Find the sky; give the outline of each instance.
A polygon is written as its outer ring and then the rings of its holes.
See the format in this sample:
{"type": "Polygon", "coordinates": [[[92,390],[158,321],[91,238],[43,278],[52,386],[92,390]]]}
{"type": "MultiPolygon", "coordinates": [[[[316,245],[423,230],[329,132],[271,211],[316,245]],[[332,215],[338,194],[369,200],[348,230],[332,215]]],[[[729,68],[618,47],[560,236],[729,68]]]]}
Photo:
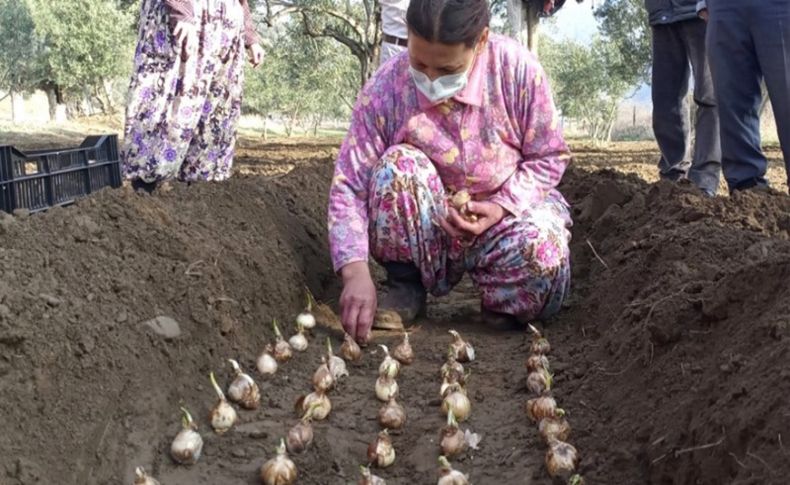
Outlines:
{"type": "Polygon", "coordinates": [[[580,4],[573,0],[567,0],[564,6],[557,14],[554,21],[545,25],[545,32],[554,37],[567,38],[583,43],[589,43],[592,38],[597,31],[597,23],[593,15],[590,0],[588,0],[580,4]]]}

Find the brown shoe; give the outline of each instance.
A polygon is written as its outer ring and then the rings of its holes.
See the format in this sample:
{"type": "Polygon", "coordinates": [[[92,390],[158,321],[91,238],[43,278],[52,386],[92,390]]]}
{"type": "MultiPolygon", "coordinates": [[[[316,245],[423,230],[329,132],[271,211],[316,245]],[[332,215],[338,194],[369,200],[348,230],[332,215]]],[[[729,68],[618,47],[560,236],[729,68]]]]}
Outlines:
{"type": "Polygon", "coordinates": [[[388,276],[380,289],[378,300],[378,309],[373,325],[373,329],[396,330],[403,330],[406,324],[412,323],[416,318],[424,313],[426,304],[427,293],[422,283],[418,270],[412,264],[394,263],[389,263],[384,265],[387,270],[388,276]]]}

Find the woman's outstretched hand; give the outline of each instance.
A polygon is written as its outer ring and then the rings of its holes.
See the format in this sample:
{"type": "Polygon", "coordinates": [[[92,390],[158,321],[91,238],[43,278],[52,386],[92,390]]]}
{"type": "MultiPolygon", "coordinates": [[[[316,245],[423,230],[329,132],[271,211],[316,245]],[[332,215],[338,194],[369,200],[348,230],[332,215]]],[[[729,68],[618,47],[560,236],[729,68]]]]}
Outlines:
{"type": "Polygon", "coordinates": [[[371,276],[367,262],[353,262],[340,269],[343,282],[343,289],[340,300],[341,320],[345,331],[358,342],[363,344],[368,342],[377,307],[377,298],[376,289],[371,276]]]}
{"type": "Polygon", "coordinates": [[[452,238],[466,241],[470,241],[484,233],[503,219],[506,214],[505,209],[498,204],[486,201],[469,201],[466,206],[468,212],[477,216],[477,222],[471,222],[467,220],[453,207],[449,208],[447,219],[441,219],[438,221],[441,226],[452,238]]]}

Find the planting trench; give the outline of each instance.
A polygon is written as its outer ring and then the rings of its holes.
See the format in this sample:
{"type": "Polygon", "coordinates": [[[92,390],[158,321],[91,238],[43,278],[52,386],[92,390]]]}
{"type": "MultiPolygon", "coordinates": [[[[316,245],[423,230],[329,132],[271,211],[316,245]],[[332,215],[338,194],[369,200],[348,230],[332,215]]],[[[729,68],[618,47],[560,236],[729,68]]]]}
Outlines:
{"type": "MultiPolygon", "coordinates": [[[[252,373],[255,356],[272,336],[270,318],[290,322],[302,305],[302,286],[307,284],[319,298],[332,304],[338,289],[329,265],[324,219],[327,188],[331,177],[331,148],[314,146],[314,157],[284,145],[265,155],[249,150],[241,173],[272,175],[280,164],[294,169],[285,176],[240,175],[226,183],[181,187],[150,198],[125,190],[103,192],[74,206],[35,216],[0,219],[0,484],[64,483],[91,484],[130,483],[134,466],[143,465],[165,484],[257,484],[257,470],[296,418],[292,408],[298,396],[309,390],[310,377],[319,362],[318,343],[330,334],[339,346],[339,333],[317,329],[309,350],[286,363],[272,379],[258,378],[264,396],[259,411],[240,412],[241,424],[226,436],[214,436],[205,417],[215,400],[207,377],[212,369],[225,384],[231,376],[225,358],[235,357],[252,373]],[[200,463],[190,469],[173,465],[166,451],[179,426],[179,405],[187,405],[197,417],[206,442],[200,463]],[[141,323],[163,315],[178,321],[180,336],[167,340],[141,323]]],[[[588,173],[583,166],[571,169],[561,189],[574,205],[574,294],[563,313],[546,326],[556,375],[556,395],[574,427],[571,440],[582,454],[581,470],[589,484],[783,484],[790,467],[790,359],[788,331],[790,324],[790,202],[785,195],[745,194],[729,199],[704,199],[688,187],[645,181],[613,172],[588,173]]],[[[443,420],[438,409],[439,370],[452,327],[474,343],[478,354],[469,383],[473,412],[467,426],[483,436],[480,449],[453,463],[478,484],[550,484],[542,464],[545,449],[524,413],[527,334],[490,332],[479,323],[475,291],[466,281],[451,297],[434,301],[412,340],[418,360],[398,378],[409,423],[394,439],[398,456],[394,466],[378,473],[392,483],[436,483],[437,436],[443,420]]],[[[295,458],[303,484],[352,484],[378,428],[373,383],[381,356],[371,347],[332,396],[331,418],[316,425],[315,447],[295,458]]]]}

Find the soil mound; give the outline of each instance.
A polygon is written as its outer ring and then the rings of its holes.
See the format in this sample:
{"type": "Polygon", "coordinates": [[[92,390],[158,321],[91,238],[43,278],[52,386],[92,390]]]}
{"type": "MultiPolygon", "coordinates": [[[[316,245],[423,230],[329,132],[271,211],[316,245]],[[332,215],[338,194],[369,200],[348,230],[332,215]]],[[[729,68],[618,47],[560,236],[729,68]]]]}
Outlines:
{"type": "Polygon", "coordinates": [[[174,187],[169,193],[140,197],[129,190],[105,191],[74,206],[28,217],[3,217],[0,223],[0,410],[4,424],[0,439],[0,483],[131,483],[132,461],[155,463],[166,458],[167,442],[178,428],[178,406],[185,403],[203,422],[212,400],[207,372],[221,370],[229,377],[226,358],[240,358],[249,369],[265,341],[271,337],[271,319],[277,317],[291,333],[293,317],[304,304],[305,283],[318,293],[330,284],[324,219],[331,165],[318,162],[304,164],[288,176],[264,181],[261,177],[237,177],[226,183],[174,187]],[[159,335],[144,323],[157,317],[170,318],[169,335],[159,335]]]}
{"type": "Polygon", "coordinates": [[[573,172],[568,176],[564,191],[575,204],[576,220],[574,251],[578,302],[559,321],[556,329],[567,341],[565,357],[571,376],[559,375],[557,387],[573,405],[580,446],[588,455],[583,465],[593,483],[708,484],[737,483],[783,483],[790,464],[782,439],[790,435],[788,401],[790,394],[788,272],[790,268],[790,200],[786,195],[746,193],[729,198],[707,198],[691,187],[668,183],[648,185],[640,180],[605,171],[590,175],[573,172]]]}

